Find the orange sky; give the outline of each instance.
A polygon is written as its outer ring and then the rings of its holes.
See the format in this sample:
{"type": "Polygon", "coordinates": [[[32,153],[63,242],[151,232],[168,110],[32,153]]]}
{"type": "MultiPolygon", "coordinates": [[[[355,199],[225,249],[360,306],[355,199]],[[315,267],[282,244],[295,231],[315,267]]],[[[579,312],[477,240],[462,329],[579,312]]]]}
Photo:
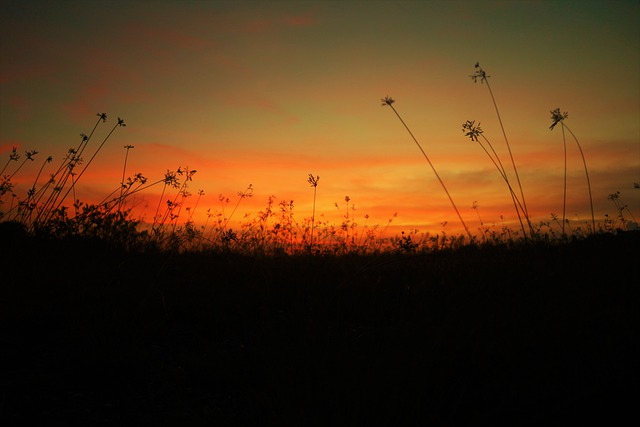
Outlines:
{"type": "MultiPolygon", "coordinates": [[[[153,182],[181,166],[196,170],[186,205],[194,205],[198,190],[205,191],[194,216],[201,222],[207,209],[219,209],[218,194],[225,194],[235,204],[238,192],[253,184],[253,197],[242,202],[235,218],[264,209],[269,196],[294,201],[298,220],[310,216],[314,191],[307,182],[308,173],[319,175],[317,214],[339,224],[340,214],[334,205],[349,195],[359,221],[384,226],[396,211],[395,230],[442,231],[460,232],[460,222],[429,166],[394,113],[379,100],[388,95],[429,156],[472,232],[479,226],[473,202],[486,224],[515,221],[515,213],[506,186],[480,147],[466,139],[460,126],[467,120],[477,120],[507,166],[510,162],[487,87],[468,78],[478,60],[487,71],[519,172],[531,216],[537,223],[562,212],[563,152],[561,128],[550,131],[550,110],[559,108],[570,113],[566,123],[578,137],[587,159],[597,219],[616,211],[606,196],[617,191],[637,219],[640,215],[640,151],[640,58],[639,5],[633,1],[473,1],[371,2],[292,2],[148,1],[104,2],[17,2],[3,6],[0,23],[0,162],[3,167],[12,147],[40,152],[14,179],[27,189],[47,155],[54,156],[53,166],[94,126],[97,111],[109,115],[87,150],[91,153],[121,116],[128,126],[116,130],[78,185],[77,196],[85,202],[98,201],[120,185],[126,144],[135,146],[128,155],[127,176],[140,171],[153,182]]],[[[574,140],[568,139],[568,218],[588,220],[590,213],[584,169],[574,140]]],[[[153,217],[161,186],[157,186],[136,197],[137,215],[153,217]]]]}

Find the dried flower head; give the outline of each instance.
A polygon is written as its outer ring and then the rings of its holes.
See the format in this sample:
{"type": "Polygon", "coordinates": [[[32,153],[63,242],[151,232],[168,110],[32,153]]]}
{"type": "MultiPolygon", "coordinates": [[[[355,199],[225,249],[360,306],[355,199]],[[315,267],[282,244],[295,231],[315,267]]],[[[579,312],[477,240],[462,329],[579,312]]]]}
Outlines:
{"type": "Polygon", "coordinates": [[[480,78],[481,83],[484,83],[487,79],[490,76],[486,74],[486,73],[481,67],[478,61],[475,65],[475,70],[474,74],[470,75],[471,79],[476,83],[480,78]]]}
{"type": "Polygon", "coordinates": [[[568,117],[568,113],[566,112],[562,113],[560,109],[558,108],[557,108],[551,111],[550,110],[551,116],[552,124],[550,127],[551,130],[559,123],[561,122],[568,117]]]}
{"type": "Polygon", "coordinates": [[[315,176],[315,177],[311,174],[309,174],[308,177],[308,183],[313,187],[317,187],[320,178],[319,176],[315,176]]]}
{"type": "Polygon", "coordinates": [[[382,106],[388,105],[391,106],[395,101],[395,100],[388,96],[385,96],[385,97],[381,99],[382,103],[382,106]]]}
{"type": "Polygon", "coordinates": [[[474,120],[467,120],[463,125],[462,131],[465,132],[466,130],[465,136],[467,136],[473,141],[478,141],[478,136],[482,135],[483,131],[480,126],[480,122],[476,125],[474,120]]]}
{"type": "Polygon", "coordinates": [[[20,155],[17,150],[17,147],[13,146],[15,147],[12,147],[12,150],[9,156],[10,161],[16,161],[20,159],[20,155]]]}

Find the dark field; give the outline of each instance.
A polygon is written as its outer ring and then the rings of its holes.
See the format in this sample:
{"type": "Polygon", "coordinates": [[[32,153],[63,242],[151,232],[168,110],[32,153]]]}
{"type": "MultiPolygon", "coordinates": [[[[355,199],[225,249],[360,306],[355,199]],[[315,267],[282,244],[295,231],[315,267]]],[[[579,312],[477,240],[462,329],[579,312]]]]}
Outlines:
{"type": "Polygon", "coordinates": [[[66,242],[3,236],[0,285],[2,354],[0,424],[5,425],[283,425],[302,426],[347,425],[535,425],[600,421],[610,425],[636,409],[638,393],[638,272],[640,235],[632,232],[600,235],[563,245],[544,244],[516,247],[470,247],[421,255],[252,257],[201,253],[127,253],[86,241],[66,242]]]}

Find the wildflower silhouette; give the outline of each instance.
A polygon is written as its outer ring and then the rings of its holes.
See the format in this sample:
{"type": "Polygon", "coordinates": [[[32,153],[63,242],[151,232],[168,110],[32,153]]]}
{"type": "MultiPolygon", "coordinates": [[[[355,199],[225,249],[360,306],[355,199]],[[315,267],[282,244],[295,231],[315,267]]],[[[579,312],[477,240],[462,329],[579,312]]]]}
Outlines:
{"type": "Polygon", "coordinates": [[[615,191],[617,192],[609,194],[608,198],[615,206],[618,213],[618,218],[624,226],[629,222],[624,216],[623,211],[624,213],[625,208],[632,219],[633,223],[637,225],[637,221],[633,214],[629,209],[627,204],[625,204],[620,196],[620,191],[615,191]]]}
{"type": "Polygon", "coordinates": [[[58,169],[51,177],[40,196],[43,197],[45,193],[50,186],[55,184],[52,191],[39,210],[34,222],[32,228],[39,224],[44,225],[48,222],[51,217],[63,203],[64,199],[71,190],[67,192],[61,201],[57,203],[58,199],[68,180],[71,176],[73,185],[73,177],[75,174],[74,169],[82,160],[82,154],[87,146],[100,123],[105,123],[107,118],[106,113],[97,113],[98,119],[89,135],[81,133],[81,141],[77,148],[70,148],[67,155],[58,169]]]}
{"type": "Polygon", "coordinates": [[[557,108],[556,109],[551,111],[552,117],[551,115],[552,123],[552,124],[549,129],[553,130],[555,126],[559,123],[561,123],[564,119],[568,118],[568,114],[567,112],[561,113],[561,109],[557,108]]]}
{"type": "Polygon", "coordinates": [[[481,228],[482,227],[484,227],[484,224],[479,212],[479,205],[477,201],[474,201],[471,208],[475,210],[479,220],[481,228]]]}
{"type": "MultiPolygon", "coordinates": [[[[68,195],[75,187],[78,181],[86,171],[90,165],[107,141],[117,128],[126,126],[123,119],[118,116],[117,122],[102,142],[98,147],[92,156],[82,170],[77,176],[74,180],[72,175],[72,184],[65,194],[60,200],[56,208],[57,209],[61,206],[65,199],[68,195]]],[[[107,117],[105,113],[98,113],[99,119],[105,123],[107,117]]],[[[84,142],[84,136],[83,139],[84,142]]]]}
{"type": "Polygon", "coordinates": [[[531,235],[533,235],[533,227],[531,223],[521,182],[512,152],[506,133],[495,98],[491,89],[488,79],[491,75],[487,75],[486,71],[480,66],[479,62],[476,62],[475,67],[475,72],[470,76],[474,83],[480,82],[482,84],[486,83],[493,104],[497,115],[500,126],[508,151],[519,188],[522,201],[524,215],[528,223],[531,235]]]}
{"type": "Polygon", "coordinates": [[[11,153],[9,154],[9,158],[1,172],[0,170],[0,175],[2,175],[12,161],[17,161],[20,159],[20,155],[17,150],[17,147],[13,146],[12,149],[11,153]]]}
{"type": "Polygon", "coordinates": [[[424,157],[427,161],[431,168],[446,194],[454,209],[458,217],[470,239],[473,238],[468,228],[461,215],[452,198],[443,181],[440,177],[435,168],[433,164],[420,144],[415,137],[408,126],[397,111],[392,104],[396,101],[387,95],[386,97],[382,98],[382,106],[389,106],[393,111],[404,126],[420,150],[424,157]]]}
{"type": "Polygon", "coordinates": [[[311,251],[313,243],[313,239],[315,222],[316,199],[317,191],[317,186],[320,178],[318,174],[314,177],[311,173],[310,175],[309,173],[307,181],[314,189],[313,208],[312,214],[311,229],[311,234],[309,246],[309,251],[311,251]]]}
{"type": "Polygon", "coordinates": [[[495,166],[508,187],[525,240],[526,238],[526,231],[522,220],[521,211],[524,212],[524,209],[516,195],[510,183],[504,167],[491,142],[484,136],[484,132],[480,126],[480,121],[477,125],[474,120],[467,120],[462,126],[463,132],[466,132],[465,136],[469,137],[472,142],[477,142],[484,151],[495,166]],[[479,137],[489,146],[491,152],[487,149],[479,137]]]}
{"type": "Polygon", "coordinates": [[[565,148],[565,163],[564,186],[563,219],[563,234],[564,232],[564,207],[566,204],[566,144],[564,134],[564,129],[566,129],[573,137],[578,147],[584,166],[590,201],[590,205],[592,221],[592,233],[595,233],[596,229],[595,224],[595,219],[590,181],[586,160],[581,146],[577,138],[570,128],[566,125],[564,121],[568,116],[567,112],[562,113],[560,109],[558,108],[550,111],[552,123],[549,130],[553,130],[556,125],[560,124],[563,131],[563,140],[565,148]]]}
{"type": "Polygon", "coordinates": [[[491,76],[486,74],[486,73],[480,66],[479,62],[476,62],[475,66],[475,70],[474,74],[470,76],[474,82],[475,84],[479,79],[481,83],[483,83],[488,80],[486,79],[491,76]]]}
{"type": "MultiPolygon", "coordinates": [[[[39,153],[35,149],[30,151],[25,151],[25,158],[11,174],[4,177],[2,177],[2,183],[11,181],[14,176],[18,173],[27,161],[34,161],[34,156],[39,153]]],[[[18,161],[21,157],[17,151],[16,147],[13,147],[10,156],[9,160],[6,165],[2,172],[4,171],[11,161],[18,161]]]]}
{"type": "Polygon", "coordinates": [[[125,156],[123,170],[121,183],[120,200],[118,208],[118,210],[121,210],[123,198],[123,193],[126,187],[125,182],[125,176],[126,170],[129,151],[130,149],[134,148],[134,146],[129,144],[124,146],[125,150],[125,156]]]}
{"type": "Polygon", "coordinates": [[[463,132],[466,131],[465,136],[468,136],[472,141],[479,142],[478,137],[483,134],[483,130],[480,126],[480,122],[475,126],[475,120],[471,121],[467,120],[463,125],[463,132]]]}
{"type": "MultiPolygon", "coordinates": [[[[566,237],[565,229],[566,217],[566,201],[567,179],[567,151],[565,130],[561,125],[562,131],[564,154],[564,165],[563,188],[563,204],[562,219],[561,228],[563,237],[566,237]]],[[[567,112],[561,113],[560,109],[558,108],[551,112],[552,125],[548,129],[553,130],[557,124],[562,122],[565,118],[569,117],[567,112]]]]}

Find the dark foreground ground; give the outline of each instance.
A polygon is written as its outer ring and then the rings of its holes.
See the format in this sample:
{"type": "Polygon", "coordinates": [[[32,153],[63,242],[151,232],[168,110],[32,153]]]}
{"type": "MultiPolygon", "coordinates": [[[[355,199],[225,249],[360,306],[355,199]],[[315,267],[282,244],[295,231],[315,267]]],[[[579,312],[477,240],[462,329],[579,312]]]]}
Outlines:
{"type": "Polygon", "coordinates": [[[636,233],[610,235],[558,247],[462,249],[458,252],[417,256],[248,258],[239,256],[128,254],[85,243],[65,244],[21,240],[1,242],[0,271],[0,425],[280,425],[303,426],[346,425],[539,425],[558,422],[605,421],[610,425],[629,412],[637,419],[639,334],[638,330],[640,238],[636,233]]]}

